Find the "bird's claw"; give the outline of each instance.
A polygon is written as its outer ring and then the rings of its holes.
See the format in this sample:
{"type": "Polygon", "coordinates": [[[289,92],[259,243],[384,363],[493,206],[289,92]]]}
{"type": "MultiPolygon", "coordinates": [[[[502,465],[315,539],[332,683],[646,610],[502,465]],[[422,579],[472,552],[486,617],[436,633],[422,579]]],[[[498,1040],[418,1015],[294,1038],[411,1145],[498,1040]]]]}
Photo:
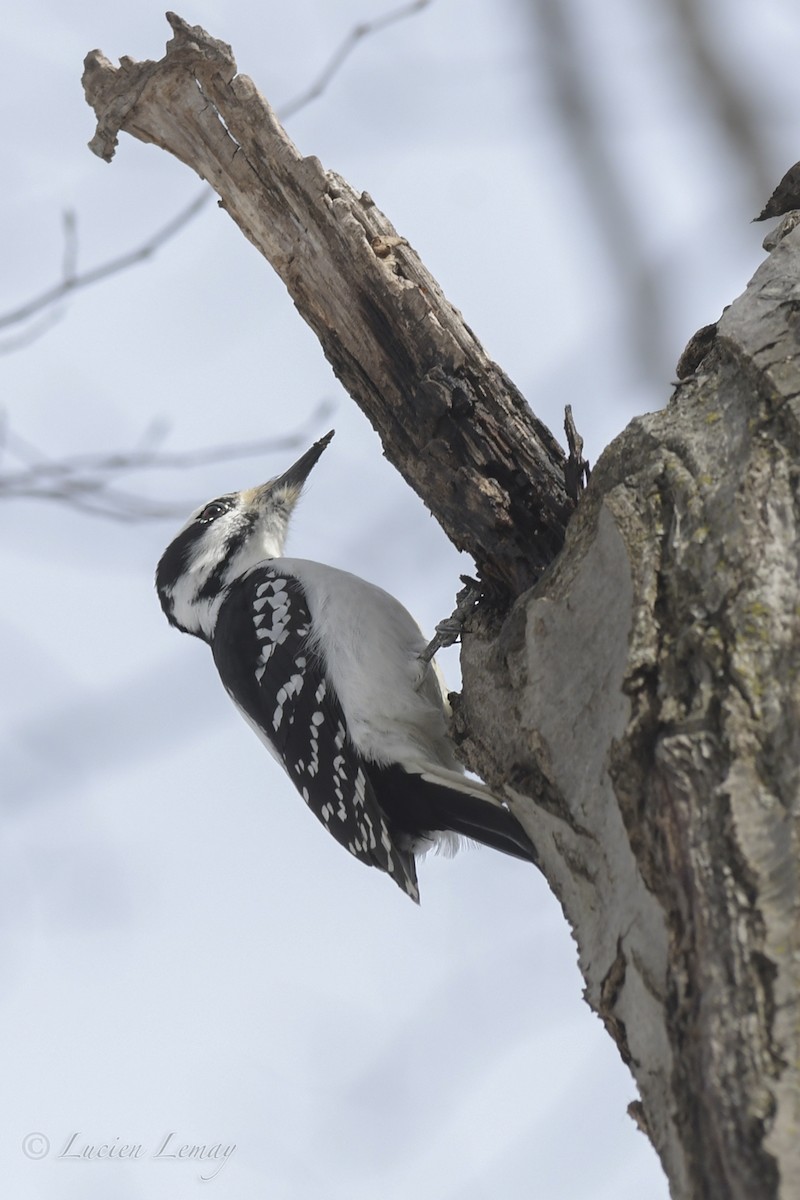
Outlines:
{"type": "Polygon", "coordinates": [[[436,624],[434,637],[420,655],[421,661],[429,662],[440,649],[453,645],[461,638],[465,630],[466,620],[482,594],[481,585],[468,577],[461,576],[465,586],[457,595],[457,605],[452,615],[436,624]]]}

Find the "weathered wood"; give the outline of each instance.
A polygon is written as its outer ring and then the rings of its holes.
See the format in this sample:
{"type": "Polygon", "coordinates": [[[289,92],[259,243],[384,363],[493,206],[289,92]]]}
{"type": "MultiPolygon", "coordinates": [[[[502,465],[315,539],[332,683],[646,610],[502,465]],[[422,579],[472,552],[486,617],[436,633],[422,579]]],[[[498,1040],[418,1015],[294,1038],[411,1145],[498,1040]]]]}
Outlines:
{"type": "Polygon", "coordinates": [[[285,134],[271,108],[249,78],[238,74],[230,47],[168,13],[174,34],[162,61],[136,63],[124,57],[115,69],[98,50],[87,55],[83,83],[99,122],[90,148],[110,161],[120,130],[166,149],[211,183],[229,214],[281,276],[302,316],[315,332],[334,371],[380,433],[387,457],[426,503],[456,546],[474,556],[478,569],[516,595],[557,555],[572,506],[563,482],[563,451],[505,374],[493,362],[417,256],[366,193],[359,194],[315,158],[303,158],[285,134]]]}

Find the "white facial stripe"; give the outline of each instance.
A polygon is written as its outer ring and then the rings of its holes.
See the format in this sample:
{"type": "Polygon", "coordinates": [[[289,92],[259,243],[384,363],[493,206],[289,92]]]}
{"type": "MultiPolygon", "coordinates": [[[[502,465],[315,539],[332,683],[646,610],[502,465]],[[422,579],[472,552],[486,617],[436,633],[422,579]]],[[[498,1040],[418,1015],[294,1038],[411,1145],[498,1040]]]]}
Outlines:
{"type": "Polygon", "coordinates": [[[270,492],[270,484],[223,498],[234,506],[206,523],[198,520],[207,505],[198,508],[174,540],[186,543],[186,555],[180,575],[174,580],[165,582],[162,589],[171,602],[172,617],[181,628],[209,639],[212,634],[220,602],[222,590],[252,567],[265,560],[281,555],[292,508],[300,494],[300,488],[281,488],[277,496],[270,492]]]}

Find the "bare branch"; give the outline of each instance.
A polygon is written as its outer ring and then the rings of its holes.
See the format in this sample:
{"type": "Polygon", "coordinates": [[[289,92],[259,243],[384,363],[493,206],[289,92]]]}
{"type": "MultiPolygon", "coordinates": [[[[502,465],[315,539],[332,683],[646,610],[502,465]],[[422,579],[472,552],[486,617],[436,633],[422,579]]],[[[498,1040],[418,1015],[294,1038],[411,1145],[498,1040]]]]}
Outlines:
{"type": "Polygon", "coordinates": [[[378,18],[354,26],[342,41],[314,82],[294,99],[279,107],[277,113],[281,120],[287,120],[322,94],[361,41],[370,36],[378,33],[390,26],[415,15],[432,4],[434,0],[414,0],[378,18]]]}
{"type": "MultiPolygon", "coordinates": [[[[60,282],[18,308],[0,317],[0,329],[25,321],[46,308],[58,303],[74,292],[115,274],[151,257],[162,245],[173,237],[190,222],[211,199],[212,192],[205,190],[156,233],[134,250],[82,274],[77,274],[75,270],[76,247],[75,242],[75,221],[65,218],[65,243],[62,278],[60,282]]],[[[19,343],[6,343],[0,346],[0,352],[17,347],[19,343]]]]}
{"type": "Polygon", "coordinates": [[[304,445],[331,413],[334,405],[324,401],[313,413],[306,427],[293,433],[249,443],[237,443],[188,451],[167,451],[160,448],[169,431],[165,425],[154,425],[146,430],[137,448],[123,452],[96,455],[84,454],[50,460],[40,449],[3,426],[0,449],[26,466],[16,469],[6,469],[0,476],[0,499],[35,499],[56,502],[81,512],[127,523],[181,517],[202,499],[162,503],[119,488],[116,482],[126,474],[161,470],[184,470],[221,462],[263,456],[279,451],[293,450],[304,445]]]}
{"type": "MultiPolygon", "coordinates": [[[[64,317],[67,307],[63,305],[56,306],[56,302],[52,301],[53,307],[43,312],[39,319],[17,334],[0,341],[0,355],[9,354],[24,348],[37,341],[42,337],[64,317]]],[[[46,309],[46,305],[41,306],[46,309]]]]}

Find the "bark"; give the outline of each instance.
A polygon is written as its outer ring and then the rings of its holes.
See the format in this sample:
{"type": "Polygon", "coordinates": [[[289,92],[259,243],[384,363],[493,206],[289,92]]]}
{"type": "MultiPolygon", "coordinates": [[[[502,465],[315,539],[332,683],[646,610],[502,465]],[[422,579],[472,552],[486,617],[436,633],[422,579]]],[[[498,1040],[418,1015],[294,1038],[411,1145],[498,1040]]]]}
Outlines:
{"type": "Polygon", "coordinates": [[[517,599],[505,617],[481,604],[462,652],[464,687],[455,722],[465,760],[507,796],[537,845],[543,870],[563,905],[577,940],[588,1001],[603,1019],[640,1087],[635,1116],[655,1144],[676,1198],[760,1199],[796,1196],[800,1171],[800,897],[798,893],[798,764],[800,757],[800,605],[798,601],[798,463],[800,459],[800,230],[788,231],[745,292],[682,358],[684,377],[664,411],[635,420],[604,454],[561,542],[571,503],[563,487],[563,454],[373,202],[295,151],[251,81],[237,75],[229,48],[170,16],[175,35],[162,62],[112,66],[96,51],[88,57],[84,84],[99,121],[93,149],[110,159],[119,129],[166,148],[212,182],[230,214],[281,275],[340,378],[379,430],[388,456],[434,512],[453,541],[517,599]]]}

